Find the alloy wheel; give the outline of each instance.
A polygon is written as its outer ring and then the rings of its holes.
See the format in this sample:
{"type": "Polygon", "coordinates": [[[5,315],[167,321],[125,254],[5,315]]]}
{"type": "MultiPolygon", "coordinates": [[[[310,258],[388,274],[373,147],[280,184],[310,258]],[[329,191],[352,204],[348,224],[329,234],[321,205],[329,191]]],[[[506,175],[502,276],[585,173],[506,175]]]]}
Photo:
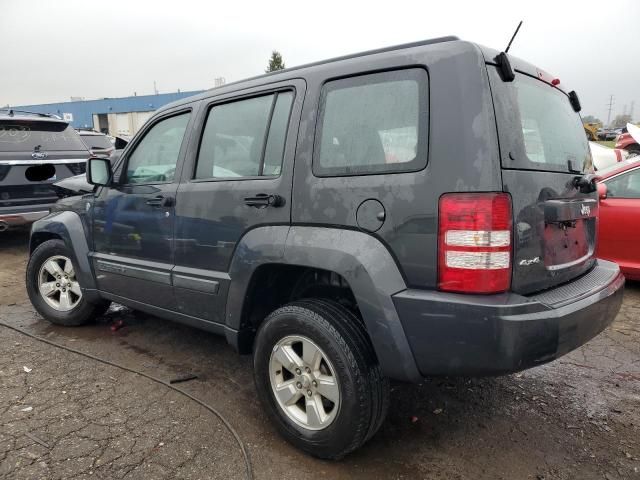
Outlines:
{"type": "Polygon", "coordinates": [[[284,338],[277,342],[272,351],[269,364],[270,383],[275,397],[279,405],[287,417],[299,426],[311,430],[321,430],[328,427],[336,418],[340,404],[340,391],[337,377],[331,362],[323,350],[305,336],[293,335],[284,338]]]}
{"type": "Polygon", "coordinates": [[[82,298],[82,292],[79,284],[76,278],[74,268],[70,259],[61,255],[57,255],[49,258],[44,262],[40,268],[38,276],[38,289],[41,296],[48,305],[57,311],[69,311],[76,307],[82,298]]]}

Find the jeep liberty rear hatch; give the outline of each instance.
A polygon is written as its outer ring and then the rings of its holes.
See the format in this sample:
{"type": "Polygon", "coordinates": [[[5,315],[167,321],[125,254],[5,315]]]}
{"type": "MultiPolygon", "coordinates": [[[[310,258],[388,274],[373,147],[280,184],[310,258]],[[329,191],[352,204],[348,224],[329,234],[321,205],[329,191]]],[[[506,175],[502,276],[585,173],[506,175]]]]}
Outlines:
{"type": "Polygon", "coordinates": [[[494,102],[500,148],[503,189],[511,195],[513,207],[513,264],[511,288],[516,293],[527,294],[547,289],[569,281],[588,271],[594,264],[598,202],[596,192],[583,193],[574,185],[574,179],[592,171],[591,155],[579,115],[574,109],[568,95],[555,85],[559,82],[531,66],[514,60],[515,78],[512,82],[503,81],[495,65],[487,64],[494,102]]]}

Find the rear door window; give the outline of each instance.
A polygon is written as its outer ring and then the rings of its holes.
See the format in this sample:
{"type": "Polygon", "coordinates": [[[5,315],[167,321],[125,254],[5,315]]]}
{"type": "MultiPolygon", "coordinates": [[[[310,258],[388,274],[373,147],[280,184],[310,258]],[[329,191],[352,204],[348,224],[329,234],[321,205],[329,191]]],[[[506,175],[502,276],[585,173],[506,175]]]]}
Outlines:
{"type": "Polygon", "coordinates": [[[229,179],[280,175],[282,164],[286,133],[293,99],[293,92],[286,91],[215,105],[209,111],[203,133],[198,155],[195,178],[199,180],[221,178],[229,179]]]}
{"type": "Polygon", "coordinates": [[[580,117],[573,109],[567,95],[560,90],[542,81],[524,74],[517,73],[514,82],[503,82],[494,67],[489,67],[501,143],[503,167],[537,170],[566,172],[575,171],[590,171],[592,167],[592,159],[580,117]]]}
{"type": "Polygon", "coordinates": [[[428,83],[426,71],[419,69],[408,69],[359,76],[327,82],[323,87],[320,101],[318,125],[314,150],[314,173],[321,176],[370,174],[419,170],[425,166],[427,157],[428,107],[428,83]]]}
{"type": "Polygon", "coordinates": [[[76,131],[65,122],[28,120],[18,118],[14,120],[0,120],[0,152],[46,151],[78,151],[87,150],[76,131]]]}

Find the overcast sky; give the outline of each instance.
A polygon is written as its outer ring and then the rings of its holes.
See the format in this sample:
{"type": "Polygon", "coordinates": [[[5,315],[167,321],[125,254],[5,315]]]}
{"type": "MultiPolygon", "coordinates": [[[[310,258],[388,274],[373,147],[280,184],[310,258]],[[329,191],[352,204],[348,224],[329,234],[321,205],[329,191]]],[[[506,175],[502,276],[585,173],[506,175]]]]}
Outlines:
{"type": "Polygon", "coordinates": [[[615,95],[612,119],[635,99],[634,118],[640,120],[640,2],[632,0],[611,2],[513,1],[405,1],[365,2],[324,0],[319,2],[229,1],[56,0],[52,1],[0,0],[0,106],[68,101],[71,96],[91,98],[152,94],[154,79],[160,92],[212,88],[215,77],[225,77],[228,82],[263,73],[272,49],[280,50],[288,67],[373,48],[450,34],[495,48],[504,49],[520,18],[525,22],[510,52],[548,71],[580,95],[584,114],[594,114],[606,122],[609,94],[615,95]]]}

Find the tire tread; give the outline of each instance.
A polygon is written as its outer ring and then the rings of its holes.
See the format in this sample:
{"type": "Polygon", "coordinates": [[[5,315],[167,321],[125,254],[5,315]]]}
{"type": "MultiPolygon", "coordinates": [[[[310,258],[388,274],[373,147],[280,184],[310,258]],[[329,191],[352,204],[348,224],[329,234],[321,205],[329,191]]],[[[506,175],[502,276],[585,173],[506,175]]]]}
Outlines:
{"type": "MultiPolygon", "coordinates": [[[[281,307],[270,314],[261,325],[256,341],[260,342],[262,330],[281,315],[291,315],[304,317],[308,321],[319,326],[329,334],[347,359],[347,366],[352,373],[355,384],[354,392],[357,396],[357,418],[350,417],[354,426],[351,432],[350,441],[338,449],[325,445],[310,445],[303,442],[295,442],[299,447],[320,458],[339,459],[360,447],[374,435],[383,423],[389,404],[389,381],[383,376],[377,361],[374,350],[361,320],[353,313],[339,303],[326,299],[308,298],[295,301],[281,307]]],[[[258,378],[256,382],[259,387],[258,378]]]]}

